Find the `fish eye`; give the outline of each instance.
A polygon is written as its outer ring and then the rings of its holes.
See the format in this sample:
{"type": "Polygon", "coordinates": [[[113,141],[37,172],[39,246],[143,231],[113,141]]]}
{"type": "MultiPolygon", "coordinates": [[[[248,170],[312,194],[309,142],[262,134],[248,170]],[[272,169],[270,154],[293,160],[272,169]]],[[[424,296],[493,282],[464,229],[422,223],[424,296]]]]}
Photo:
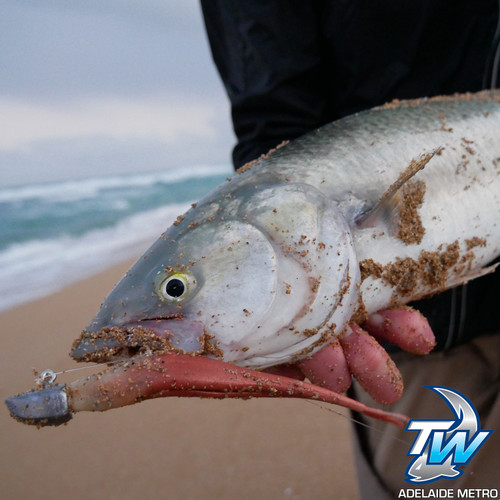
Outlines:
{"type": "Polygon", "coordinates": [[[159,288],[159,293],[160,297],[168,301],[180,301],[184,299],[187,294],[189,287],[189,278],[186,274],[177,273],[167,277],[160,283],[159,288]]]}

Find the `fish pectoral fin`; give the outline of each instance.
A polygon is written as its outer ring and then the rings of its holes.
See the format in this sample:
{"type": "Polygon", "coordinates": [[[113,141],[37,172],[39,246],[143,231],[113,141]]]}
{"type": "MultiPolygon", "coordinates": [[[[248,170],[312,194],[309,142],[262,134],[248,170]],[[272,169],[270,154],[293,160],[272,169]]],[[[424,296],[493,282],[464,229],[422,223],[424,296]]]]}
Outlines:
{"type": "Polygon", "coordinates": [[[420,194],[420,204],[425,190],[423,183],[413,180],[414,176],[426,166],[435,155],[440,154],[443,148],[439,147],[429,152],[424,153],[411,161],[395,182],[390,186],[380,199],[376,202],[374,206],[360,215],[356,220],[356,224],[360,229],[378,227],[383,223],[390,228],[392,234],[398,237],[398,232],[401,228],[401,212],[408,204],[408,199],[412,197],[415,209],[415,195],[417,190],[420,194]]]}
{"type": "Polygon", "coordinates": [[[446,283],[446,288],[453,288],[460,285],[464,285],[473,280],[491,273],[495,272],[497,267],[500,263],[496,263],[487,267],[476,269],[471,270],[464,274],[450,278],[446,283]]]}

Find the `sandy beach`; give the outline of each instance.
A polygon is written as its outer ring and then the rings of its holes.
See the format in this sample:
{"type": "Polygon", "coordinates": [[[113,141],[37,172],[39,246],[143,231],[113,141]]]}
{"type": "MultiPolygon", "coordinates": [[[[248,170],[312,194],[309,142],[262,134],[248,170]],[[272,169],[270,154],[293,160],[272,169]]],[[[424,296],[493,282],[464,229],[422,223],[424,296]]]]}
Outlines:
{"type": "MultiPolygon", "coordinates": [[[[351,445],[349,419],[330,411],[332,407],[294,400],[210,400],[165,398],[103,413],[79,413],[64,427],[38,429],[20,424],[10,418],[7,408],[2,404],[0,431],[0,479],[2,499],[60,499],[149,498],[185,499],[358,499],[351,445]]],[[[67,356],[72,342],[92,318],[106,294],[130,265],[125,263],[84,281],[77,283],[54,295],[10,310],[0,315],[1,340],[0,361],[1,399],[34,387],[33,369],[61,371],[79,366],[67,356]]],[[[89,374],[88,369],[61,375],[57,381],[70,381],[89,374]]]]}

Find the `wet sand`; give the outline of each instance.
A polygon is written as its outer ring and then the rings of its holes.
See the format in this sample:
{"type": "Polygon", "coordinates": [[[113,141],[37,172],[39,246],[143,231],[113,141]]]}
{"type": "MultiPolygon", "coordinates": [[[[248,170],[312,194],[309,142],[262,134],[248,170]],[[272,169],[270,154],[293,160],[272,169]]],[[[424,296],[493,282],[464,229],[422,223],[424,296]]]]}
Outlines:
{"type": "MultiPolygon", "coordinates": [[[[0,412],[0,479],[2,499],[63,499],[148,498],[185,499],[358,499],[352,452],[349,420],[321,406],[303,401],[281,400],[212,400],[165,398],[103,413],[79,413],[64,427],[39,429],[20,424],[11,419],[4,404],[0,412]]],[[[40,371],[49,368],[57,371],[79,366],[69,358],[68,353],[72,342],[96,312],[102,299],[129,266],[129,262],[71,286],[59,293],[0,314],[0,395],[3,399],[34,387],[33,367],[40,371]]],[[[89,374],[88,369],[59,376],[58,381],[69,381],[89,374]]]]}

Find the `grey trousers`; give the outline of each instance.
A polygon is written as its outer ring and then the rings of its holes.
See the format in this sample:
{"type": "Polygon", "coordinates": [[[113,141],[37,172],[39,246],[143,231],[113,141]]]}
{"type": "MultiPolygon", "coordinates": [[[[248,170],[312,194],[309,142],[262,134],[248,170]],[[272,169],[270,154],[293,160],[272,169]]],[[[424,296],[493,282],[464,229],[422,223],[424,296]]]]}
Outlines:
{"type": "MultiPolygon", "coordinates": [[[[478,338],[445,352],[432,353],[422,357],[397,352],[393,357],[405,380],[405,392],[399,402],[384,408],[419,419],[454,419],[454,414],[440,395],[422,386],[431,385],[445,386],[458,391],[470,400],[478,412],[482,430],[495,430],[471,460],[461,469],[465,472],[459,477],[452,479],[443,478],[428,484],[419,485],[405,482],[406,469],[413,458],[407,454],[416,436],[416,432],[402,431],[391,425],[356,415],[355,417],[370,426],[354,424],[356,465],[361,498],[373,500],[397,498],[401,489],[417,488],[426,490],[440,488],[454,489],[473,488],[500,489],[500,334],[478,338]]],[[[378,406],[358,387],[354,387],[356,398],[372,406],[378,406]]]]}

